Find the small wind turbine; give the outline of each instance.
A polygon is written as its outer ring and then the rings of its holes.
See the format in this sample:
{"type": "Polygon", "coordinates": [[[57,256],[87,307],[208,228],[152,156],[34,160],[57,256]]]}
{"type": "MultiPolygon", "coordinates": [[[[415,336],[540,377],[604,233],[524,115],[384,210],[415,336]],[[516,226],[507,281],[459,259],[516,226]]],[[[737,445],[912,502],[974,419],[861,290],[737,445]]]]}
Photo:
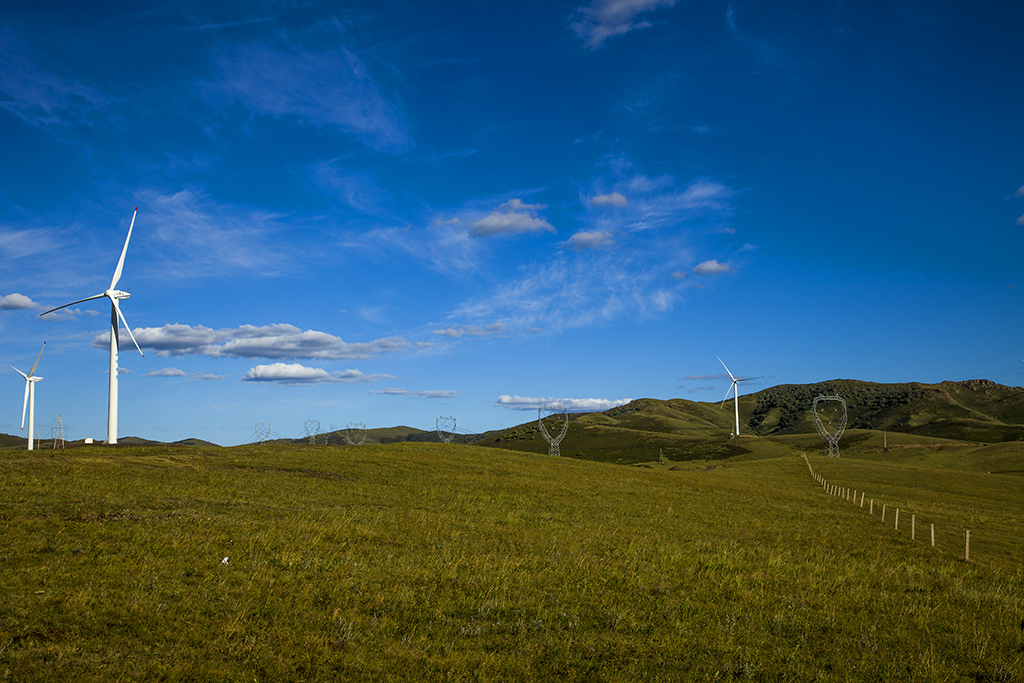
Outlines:
{"type": "Polygon", "coordinates": [[[720,407],[723,407],[730,391],[734,393],[735,417],[735,429],[733,436],[739,436],[739,422],[738,399],[738,382],[749,381],[759,378],[751,377],[742,377],[738,378],[733,375],[719,356],[718,358],[720,362],[726,370],[732,381],[730,387],[727,391],[720,407]]]}
{"type": "Polygon", "coordinates": [[[122,251],[108,289],[102,293],[69,303],[44,312],[40,316],[87,301],[103,298],[109,299],[111,304],[108,415],[107,444],[117,444],[118,400],[118,356],[119,340],[118,336],[119,322],[123,323],[140,355],[144,356],[124,316],[120,310],[118,302],[131,297],[128,292],[114,289],[120,279],[137,211],[136,206],[122,251]]]}
{"type": "Polygon", "coordinates": [[[34,450],[34,405],[35,383],[43,379],[41,376],[36,376],[35,373],[37,367],[44,347],[46,342],[44,341],[36,360],[28,374],[22,372],[16,368],[9,366],[25,378],[26,382],[23,406],[23,411],[21,427],[24,431],[26,407],[28,410],[29,432],[28,431],[27,450],[34,450]]]}

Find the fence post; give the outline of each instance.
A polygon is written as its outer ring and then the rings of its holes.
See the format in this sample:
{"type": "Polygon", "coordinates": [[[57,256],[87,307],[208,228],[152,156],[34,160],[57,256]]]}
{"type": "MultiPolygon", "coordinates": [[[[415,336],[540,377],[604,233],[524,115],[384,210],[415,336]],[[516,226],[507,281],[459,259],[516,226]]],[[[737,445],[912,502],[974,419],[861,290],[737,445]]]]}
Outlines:
{"type": "Polygon", "coordinates": [[[861,491],[860,507],[863,508],[864,499],[865,495],[865,492],[861,491]]]}
{"type": "Polygon", "coordinates": [[[965,541],[965,561],[969,563],[970,536],[970,530],[966,530],[965,541]]]}
{"type": "Polygon", "coordinates": [[[873,515],[873,499],[870,499],[870,503],[869,514],[873,515]]]}
{"type": "Polygon", "coordinates": [[[882,512],[881,517],[881,521],[883,521],[883,523],[885,519],[886,505],[887,504],[883,504],[882,512]]]}
{"type": "Polygon", "coordinates": [[[911,535],[911,539],[915,541],[916,523],[916,514],[912,514],[911,535]]]}
{"type": "Polygon", "coordinates": [[[935,546],[935,536],[934,523],[931,523],[931,547],[934,548],[935,546]]]}

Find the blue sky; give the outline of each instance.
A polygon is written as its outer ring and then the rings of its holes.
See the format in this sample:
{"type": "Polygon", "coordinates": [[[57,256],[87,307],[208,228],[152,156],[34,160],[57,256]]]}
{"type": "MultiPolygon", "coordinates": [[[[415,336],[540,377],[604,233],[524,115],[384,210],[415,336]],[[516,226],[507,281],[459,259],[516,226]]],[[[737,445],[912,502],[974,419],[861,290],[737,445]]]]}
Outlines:
{"type": "MultiPolygon", "coordinates": [[[[27,370],[44,341],[35,418],[44,435],[60,413],[70,438],[105,437],[108,303],[90,302],[43,319],[38,313],[107,288],[136,205],[139,211],[119,287],[132,292],[121,308],[146,355],[142,359],[122,332],[119,435],[165,440],[198,437],[227,445],[248,441],[261,421],[283,436],[301,436],[305,424],[434,427],[437,416],[454,416],[464,433],[500,428],[534,419],[538,405],[555,399],[572,409],[600,409],[640,397],[721,401],[729,384],[716,355],[737,375],[764,376],[741,389],[842,378],[894,383],[988,378],[1008,385],[1024,384],[1024,102],[1020,3],[804,3],[590,0],[585,3],[392,2],[6,3],[0,12],[0,361],[27,370]]],[[[10,369],[0,384],[0,432],[19,434],[24,380],[10,369]]]]}

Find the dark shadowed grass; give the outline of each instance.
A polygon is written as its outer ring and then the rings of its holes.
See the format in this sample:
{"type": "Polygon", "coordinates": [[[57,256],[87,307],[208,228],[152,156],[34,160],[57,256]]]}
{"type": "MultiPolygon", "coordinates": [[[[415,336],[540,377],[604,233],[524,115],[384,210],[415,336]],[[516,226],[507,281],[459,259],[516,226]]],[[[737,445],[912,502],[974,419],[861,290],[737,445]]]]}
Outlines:
{"type": "MultiPolygon", "coordinates": [[[[886,680],[1011,680],[1022,675],[1022,572],[1011,561],[965,563],[885,528],[855,507],[825,495],[812,481],[802,458],[785,457],[679,471],[632,468],[456,445],[396,444],[364,447],[108,448],[0,454],[0,677],[15,680],[95,679],[100,680],[492,680],[547,679],[620,681],[701,679],[886,680]]],[[[865,461],[863,477],[899,479],[897,473],[865,461]]],[[[951,518],[986,497],[984,488],[966,503],[949,502],[951,518]]],[[[998,493],[998,506],[1021,506],[998,493]]]]}

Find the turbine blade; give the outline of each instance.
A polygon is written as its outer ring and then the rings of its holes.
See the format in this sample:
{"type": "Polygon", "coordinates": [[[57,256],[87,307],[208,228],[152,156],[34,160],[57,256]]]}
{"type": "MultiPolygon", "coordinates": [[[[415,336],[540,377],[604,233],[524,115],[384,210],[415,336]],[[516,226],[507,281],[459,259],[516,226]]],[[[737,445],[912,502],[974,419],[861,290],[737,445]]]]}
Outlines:
{"type": "Polygon", "coordinates": [[[40,314],[40,317],[47,314],[84,302],[105,297],[105,293],[95,295],[79,300],[54,308],[46,311],[40,314]]]}
{"type": "Polygon", "coordinates": [[[24,396],[23,407],[23,412],[22,416],[21,429],[24,430],[24,426],[26,411],[28,403],[29,398],[30,384],[26,378],[26,383],[24,396]]]}
{"type": "Polygon", "coordinates": [[[716,356],[720,361],[720,362],[726,370],[730,377],[734,383],[737,379],[733,376],[731,372],[725,364],[720,357],[716,356]]]}
{"type": "Polygon", "coordinates": [[[720,406],[720,410],[724,407],[724,403],[728,400],[728,395],[733,389],[736,385],[736,380],[733,380],[733,382],[727,390],[727,391],[720,406]]]}
{"type": "Polygon", "coordinates": [[[110,299],[113,303],[113,308],[121,322],[122,322],[125,328],[128,332],[139,353],[144,357],[144,354],[138,344],[123,314],[120,310],[118,305],[114,299],[110,299]]]}
{"type": "Polygon", "coordinates": [[[137,206],[133,215],[133,216],[120,257],[111,282],[110,289],[115,287],[121,276],[122,271],[128,246],[137,212],[137,206]]]}
{"type": "Polygon", "coordinates": [[[36,360],[29,373],[27,374],[30,376],[34,376],[37,367],[44,347],[46,342],[44,341],[36,360]]]}
{"type": "Polygon", "coordinates": [[[17,372],[27,380],[29,376],[19,370],[13,366],[9,366],[17,372]]]}

